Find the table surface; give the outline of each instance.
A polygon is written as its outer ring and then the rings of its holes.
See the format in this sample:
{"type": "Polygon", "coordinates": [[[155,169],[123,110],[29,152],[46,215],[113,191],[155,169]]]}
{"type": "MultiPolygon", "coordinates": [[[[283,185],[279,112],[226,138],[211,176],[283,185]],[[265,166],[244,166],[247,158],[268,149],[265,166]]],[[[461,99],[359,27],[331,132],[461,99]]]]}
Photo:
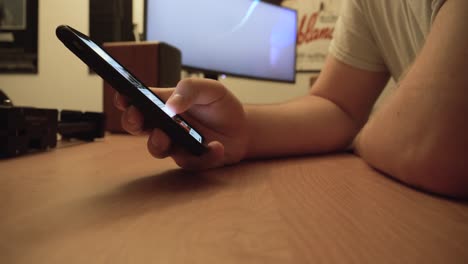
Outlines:
{"type": "Polygon", "coordinates": [[[407,187],[374,171],[358,158],[348,153],[323,156],[309,156],[244,162],[239,165],[195,173],[181,170],[169,159],[156,160],[146,152],[146,138],[123,135],[109,135],[102,141],[68,146],[63,145],[51,151],[0,161],[0,263],[268,263],[468,263],[468,203],[450,200],[425,194],[407,187]]]}

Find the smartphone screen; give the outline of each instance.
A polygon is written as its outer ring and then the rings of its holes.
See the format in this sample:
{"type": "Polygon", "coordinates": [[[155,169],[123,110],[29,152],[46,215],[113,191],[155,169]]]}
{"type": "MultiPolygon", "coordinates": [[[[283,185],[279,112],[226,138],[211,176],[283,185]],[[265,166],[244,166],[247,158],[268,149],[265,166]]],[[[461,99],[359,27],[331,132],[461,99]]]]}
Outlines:
{"type": "Polygon", "coordinates": [[[82,37],[78,35],[79,38],[90,48],[117,71],[137,88],[139,92],[146,96],[153,104],[159,108],[167,115],[171,118],[192,136],[196,140],[201,143],[203,143],[203,138],[201,135],[179,116],[174,113],[168,108],[166,106],[164,102],[158,97],[149,89],[138,80],[130,73],[119,63],[114,59],[105,51],[95,43],[88,39],[82,37]]]}

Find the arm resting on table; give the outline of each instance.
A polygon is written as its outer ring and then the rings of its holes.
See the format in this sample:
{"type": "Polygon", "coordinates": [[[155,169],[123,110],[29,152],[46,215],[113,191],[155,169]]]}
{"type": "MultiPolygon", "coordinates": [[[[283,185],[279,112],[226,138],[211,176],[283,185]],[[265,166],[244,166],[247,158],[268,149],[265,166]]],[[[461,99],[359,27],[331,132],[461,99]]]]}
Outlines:
{"type": "Polygon", "coordinates": [[[468,197],[468,35],[468,21],[466,17],[468,10],[468,2],[464,0],[448,0],[442,7],[434,23],[425,45],[410,70],[389,102],[380,109],[364,128],[357,140],[357,151],[369,164],[380,170],[409,184],[428,191],[450,196],[461,197],[468,197]]]}

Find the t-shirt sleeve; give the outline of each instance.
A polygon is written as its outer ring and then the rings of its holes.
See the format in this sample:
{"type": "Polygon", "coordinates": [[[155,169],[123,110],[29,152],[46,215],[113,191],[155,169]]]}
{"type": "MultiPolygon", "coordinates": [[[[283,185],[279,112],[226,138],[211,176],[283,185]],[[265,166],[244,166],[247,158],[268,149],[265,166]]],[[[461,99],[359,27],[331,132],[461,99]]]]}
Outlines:
{"type": "Polygon", "coordinates": [[[357,68],[365,70],[378,72],[387,71],[387,68],[367,22],[362,7],[354,0],[343,1],[341,12],[336,24],[333,38],[329,47],[329,54],[333,56],[340,61],[357,68]]]}
{"type": "Polygon", "coordinates": [[[446,0],[433,0],[431,5],[432,9],[431,21],[431,25],[433,23],[441,7],[445,4],[446,0]]]}

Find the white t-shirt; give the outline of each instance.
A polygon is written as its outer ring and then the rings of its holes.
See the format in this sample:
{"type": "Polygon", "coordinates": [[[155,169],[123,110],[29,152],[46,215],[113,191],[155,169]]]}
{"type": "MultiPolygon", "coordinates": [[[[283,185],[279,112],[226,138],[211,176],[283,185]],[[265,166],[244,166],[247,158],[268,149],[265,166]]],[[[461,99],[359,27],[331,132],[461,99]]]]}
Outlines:
{"type": "Polygon", "coordinates": [[[371,71],[389,71],[395,80],[399,81],[402,76],[415,59],[422,47],[438,12],[445,0],[345,0],[335,28],[334,37],[330,45],[330,54],[339,60],[354,67],[371,71]]]}

